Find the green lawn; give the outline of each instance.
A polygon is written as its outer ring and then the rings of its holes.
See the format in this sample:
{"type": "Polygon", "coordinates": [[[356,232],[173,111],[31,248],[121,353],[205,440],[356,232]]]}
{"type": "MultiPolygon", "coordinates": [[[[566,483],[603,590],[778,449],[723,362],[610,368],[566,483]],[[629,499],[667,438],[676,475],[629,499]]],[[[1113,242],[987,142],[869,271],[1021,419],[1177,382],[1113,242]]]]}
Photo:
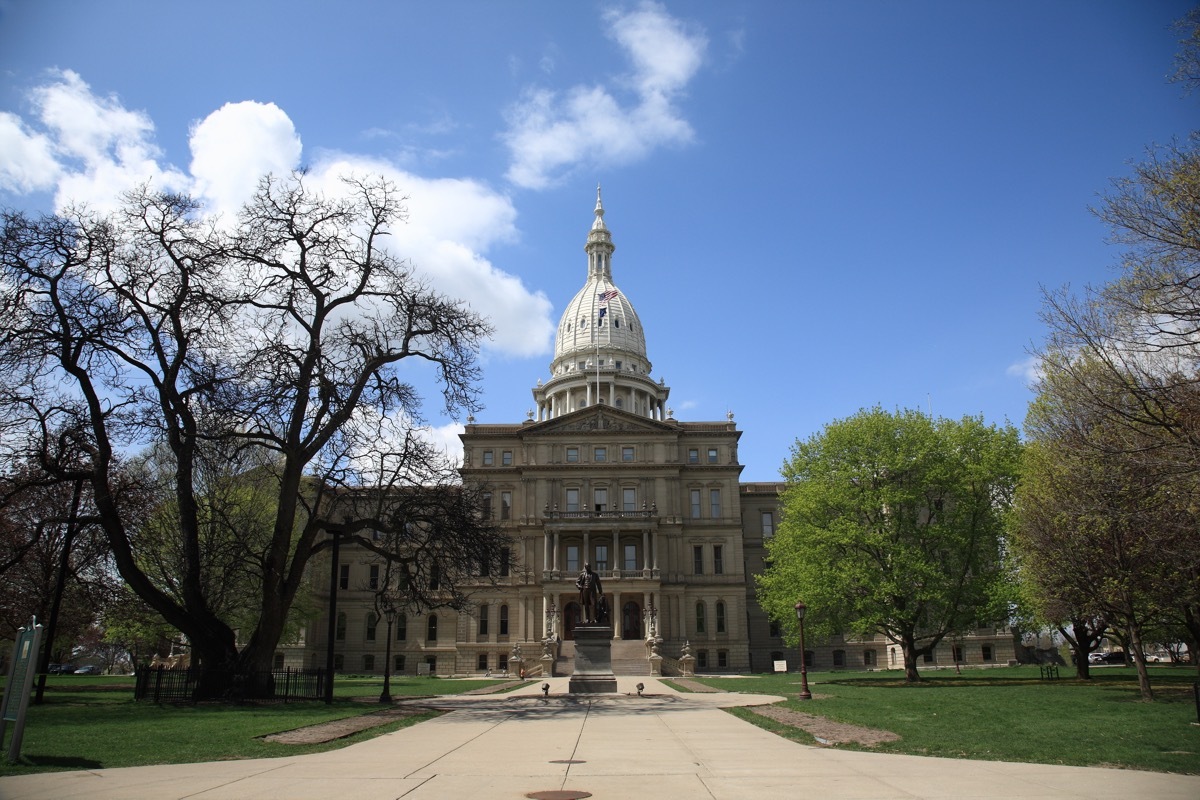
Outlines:
{"type": "MultiPolygon", "coordinates": [[[[194,706],[158,706],[145,702],[133,702],[133,677],[91,677],[67,675],[49,677],[43,705],[30,705],[22,746],[22,762],[16,765],[4,764],[13,725],[9,723],[0,755],[0,776],[66,769],[99,768],[281,756],[327,750],[419,722],[433,715],[411,717],[331,743],[306,746],[286,745],[261,741],[260,736],[379,710],[377,706],[354,702],[350,698],[378,697],[382,687],[382,677],[339,676],[335,683],[335,701],[331,707],[319,702],[233,706],[206,704],[194,706]]],[[[449,680],[425,677],[392,678],[391,691],[394,696],[454,694],[497,683],[489,680],[449,680]]]]}
{"type": "MultiPolygon", "coordinates": [[[[891,731],[902,738],[872,749],[906,754],[1075,765],[1118,767],[1200,775],[1200,731],[1193,694],[1194,669],[1163,666],[1150,669],[1157,700],[1152,703],[1141,702],[1133,668],[1095,667],[1091,681],[1076,681],[1065,669],[1061,680],[1042,681],[1035,667],[926,672],[918,685],[906,685],[900,672],[808,674],[814,701],[794,700],[800,689],[798,674],[726,679],[700,677],[699,681],[727,691],[790,695],[784,706],[840,721],[891,731]]],[[[744,710],[737,715],[804,742],[813,740],[744,710]]]]}

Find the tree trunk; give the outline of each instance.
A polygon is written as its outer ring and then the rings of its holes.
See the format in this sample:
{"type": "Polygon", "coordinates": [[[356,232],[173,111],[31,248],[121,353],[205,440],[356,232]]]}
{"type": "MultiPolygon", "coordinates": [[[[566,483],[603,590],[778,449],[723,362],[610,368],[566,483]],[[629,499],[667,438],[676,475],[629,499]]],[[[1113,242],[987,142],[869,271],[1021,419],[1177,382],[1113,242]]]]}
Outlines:
{"type": "Polygon", "coordinates": [[[1145,661],[1140,625],[1135,621],[1130,623],[1128,630],[1130,643],[1138,676],[1139,689],[1142,699],[1146,701],[1154,701],[1154,696],[1145,661]]]}
{"type": "Polygon", "coordinates": [[[901,647],[903,655],[905,672],[905,680],[909,683],[915,683],[921,680],[917,670],[917,649],[915,645],[915,637],[912,632],[907,632],[901,635],[901,647]]]}

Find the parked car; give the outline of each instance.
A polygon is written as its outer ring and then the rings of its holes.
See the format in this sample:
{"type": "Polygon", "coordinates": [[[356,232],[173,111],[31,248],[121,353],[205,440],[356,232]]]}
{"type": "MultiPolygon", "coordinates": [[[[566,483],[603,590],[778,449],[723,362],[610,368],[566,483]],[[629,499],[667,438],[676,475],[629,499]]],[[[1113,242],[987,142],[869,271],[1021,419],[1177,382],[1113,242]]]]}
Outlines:
{"type": "Polygon", "coordinates": [[[80,675],[96,675],[101,674],[101,670],[98,666],[90,665],[86,665],[75,670],[73,674],[80,675]]]}
{"type": "Polygon", "coordinates": [[[1126,664],[1126,653],[1119,651],[1112,651],[1104,653],[1094,652],[1089,655],[1089,662],[1095,664],[1107,663],[1112,664],[1126,664]]]}
{"type": "Polygon", "coordinates": [[[73,664],[61,663],[53,663],[48,665],[47,674],[70,674],[74,672],[75,668],[73,664]]]}

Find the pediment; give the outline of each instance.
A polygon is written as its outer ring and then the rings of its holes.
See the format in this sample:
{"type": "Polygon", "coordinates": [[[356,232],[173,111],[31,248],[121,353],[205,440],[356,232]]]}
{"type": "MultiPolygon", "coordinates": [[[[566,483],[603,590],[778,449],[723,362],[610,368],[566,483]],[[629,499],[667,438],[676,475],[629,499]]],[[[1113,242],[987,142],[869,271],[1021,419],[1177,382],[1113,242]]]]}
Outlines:
{"type": "Polygon", "coordinates": [[[663,433],[677,430],[677,426],[643,417],[623,411],[604,406],[595,406],[575,411],[563,416],[535,424],[525,429],[524,433],[535,433],[540,435],[564,433],[627,432],[663,433]]]}

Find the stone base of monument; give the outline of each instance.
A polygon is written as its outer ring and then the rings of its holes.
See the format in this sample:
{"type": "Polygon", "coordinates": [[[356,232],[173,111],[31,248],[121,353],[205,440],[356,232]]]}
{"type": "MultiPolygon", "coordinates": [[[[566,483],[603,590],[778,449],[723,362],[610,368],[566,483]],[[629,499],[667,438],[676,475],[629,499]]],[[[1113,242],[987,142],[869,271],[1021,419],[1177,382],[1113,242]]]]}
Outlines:
{"type": "Polygon", "coordinates": [[[574,629],[575,657],[573,672],[569,684],[569,693],[617,693],[617,682],[612,670],[611,655],[612,627],[605,625],[577,625],[574,629]]]}

